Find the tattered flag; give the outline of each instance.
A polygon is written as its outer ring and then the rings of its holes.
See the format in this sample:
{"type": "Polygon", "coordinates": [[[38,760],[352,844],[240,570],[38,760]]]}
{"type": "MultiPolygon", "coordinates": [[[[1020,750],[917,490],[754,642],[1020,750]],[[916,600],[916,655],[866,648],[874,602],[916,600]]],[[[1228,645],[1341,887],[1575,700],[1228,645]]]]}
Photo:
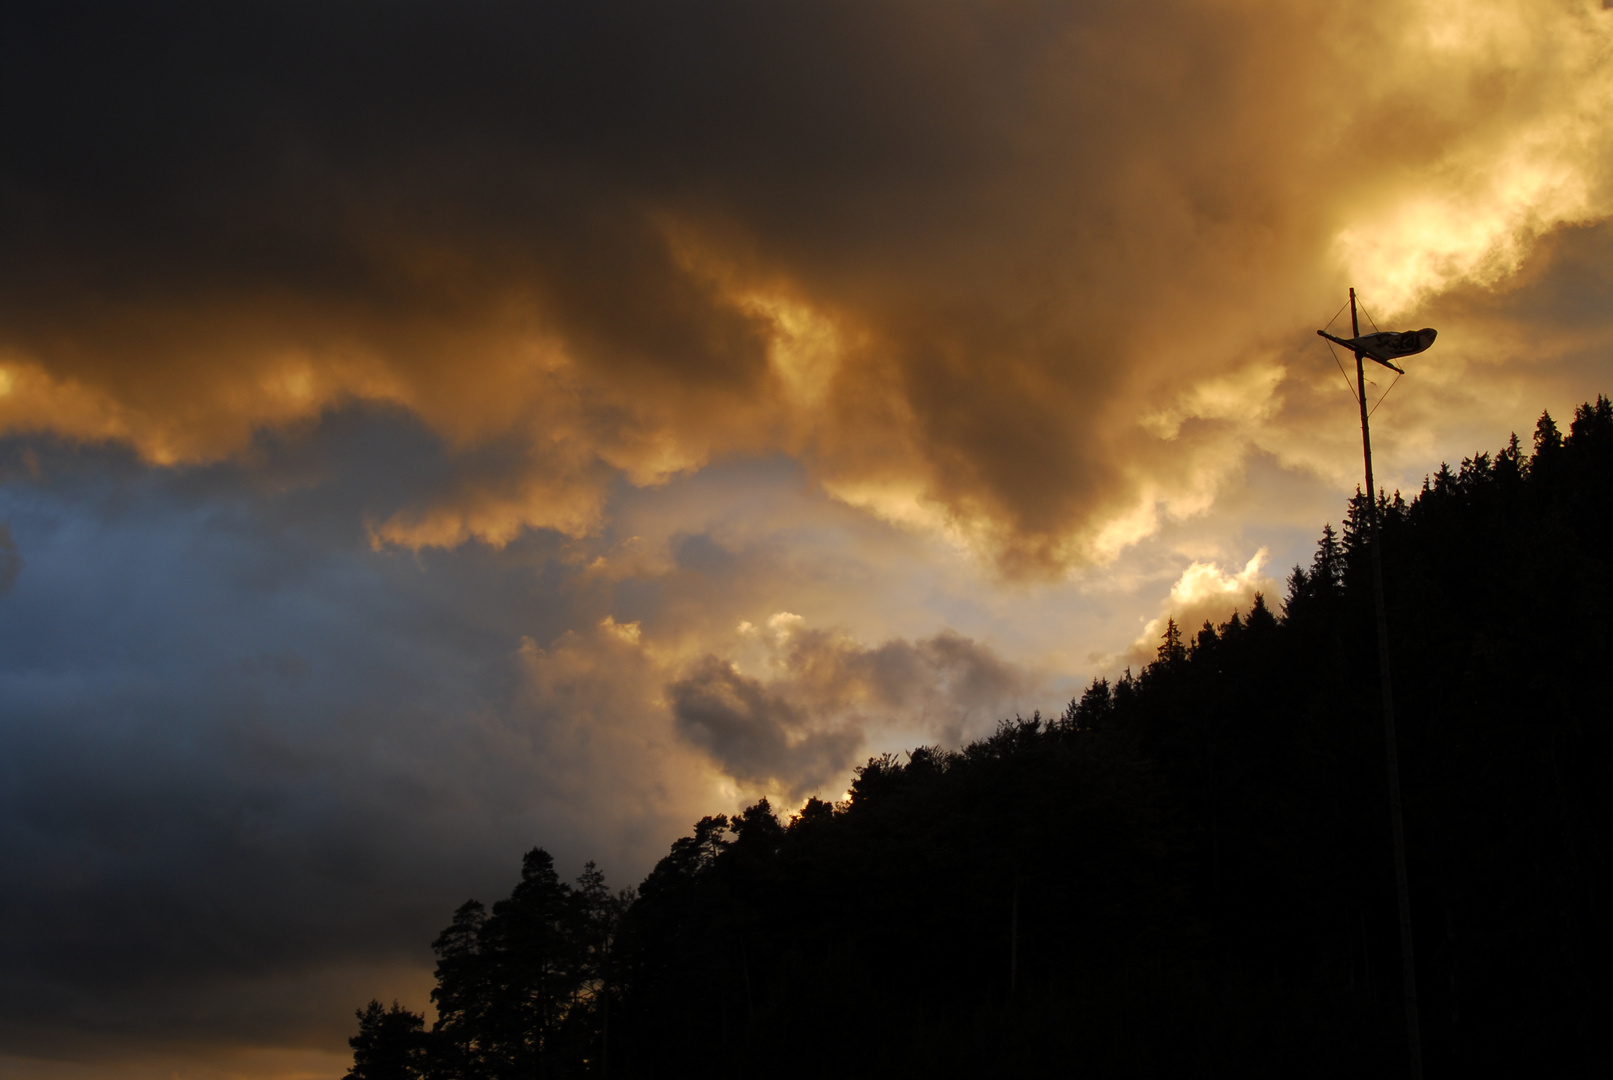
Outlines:
{"type": "Polygon", "coordinates": [[[1438,333],[1434,328],[1424,328],[1416,331],[1398,332],[1389,331],[1374,333],[1347,340],[1350,346],[1376,359],[1387,361],[1423,352],[1432,345],[1438,333]]]}
{"type": "Polygon", "coordinates": [[[1423,352],[1431,346],[1437,336],[1437,331],[1431,327],[1414,331],[1398,332],[1380,332],[1349,339],[1340,338],[1321,330],[1317,331],[1318,335],[1347,348],[1360,357],[1370,359],[1403,374],[1403,370],[1394,363],[1395,359],[1423,352]]]}

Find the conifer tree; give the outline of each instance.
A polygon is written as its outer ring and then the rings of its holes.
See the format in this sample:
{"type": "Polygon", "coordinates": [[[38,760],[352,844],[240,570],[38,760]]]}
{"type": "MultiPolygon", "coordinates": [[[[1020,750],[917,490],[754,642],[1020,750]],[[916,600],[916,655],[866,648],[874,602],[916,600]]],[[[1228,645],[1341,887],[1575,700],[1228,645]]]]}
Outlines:
{"type": "Polygon", "coordinates": [[[365,1008],[357,1011],[358,1033],[348,1039],[354,1058],[345,1080],[415,1080],[422,1075],[427,1059],[427,1047],[423,1029],[423,1016],[402,1009],[395,1000],[389,1009],[372,999],[365,1008]]]}
{"type": "Polygon", "coordinates": [[[1187,652],[1183,644],[1181,631],[1172,616],[1167,620],[1167,626],[1162,636],[1160,645],[1157,652],[1157,662],[1168,667],[1173,666],[1186,659],[1187,652]]]}

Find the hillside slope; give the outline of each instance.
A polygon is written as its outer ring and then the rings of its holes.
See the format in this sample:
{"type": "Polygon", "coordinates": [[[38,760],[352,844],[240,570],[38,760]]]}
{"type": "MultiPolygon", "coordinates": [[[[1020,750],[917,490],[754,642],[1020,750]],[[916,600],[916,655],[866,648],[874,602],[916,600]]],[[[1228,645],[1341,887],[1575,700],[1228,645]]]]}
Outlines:
{"type": "MultiPolygon", "coordinates": [[[[993,737],[955,751],[932,747],[869,761],[841,806],[813,801],[784,825],[765,804],[699,822],[633,893],[612,894],[592,869],[575,887],[561,883],[541,849],[529,854],[517,891],[490,911],[468,903],[438,941],[440,1021],[430,1034],[401,1011],[362,1013],[352,1077],[679,1076],[964,1076],[1087,1072],[1100,1076],[1363,1076],[1403,1072],[1398,950],[1365,506],[1357,496],[1340,535],[1325,529],[1311,567],[1294,569],[1280,616],[1264,603],[1218,627],[1168,631],[1155,662],[1111,685],[1099,679],[1059,717],[1006,720],[993,737]]],[[[1543,415],[1527,455],[1517,444],[1440,471],[1411,502],[1380,498],[1424,1037],[1429,1076],[1498,1068],[1540,1075],[1613,1074],[1603,1027],[1610,1012],[1609,856],[1613,856],[1613,755],[1609,618],[1613,571],[1613,406],[1602,398],[1579,409],[1566,437],[1543,415]]]]}

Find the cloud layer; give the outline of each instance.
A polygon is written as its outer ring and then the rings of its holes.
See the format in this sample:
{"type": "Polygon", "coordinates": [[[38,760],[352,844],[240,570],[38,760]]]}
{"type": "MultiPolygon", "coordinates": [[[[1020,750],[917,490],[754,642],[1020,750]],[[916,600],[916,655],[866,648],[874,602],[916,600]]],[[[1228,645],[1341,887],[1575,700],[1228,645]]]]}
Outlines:
{"type": "Polygon", "coordinates": [[[430,939],[466,894],[493,900],[507,890],[521,850],[542,842],[569,868],[597,858],[617,885],[634,883],[692,819],[760,798],[837,797],[860,753],[924,742],[957,741],[1047,690],[1045,678],[956,633],[871,645],[784,614],[744,628],[724,608],[753,609],[778,573],[773,554],[713,529],[660,541],[606,537],[582,549],[558,532],[530,533],[498,550],[479,544],[451,553],[373,550],[363,521],[391,460],[371,456],[376,443],[432,468],[430,438],[397,414],[355,412],[291,441],[260,441],[248,466],[147,470],[125,454],[34,441],[0,444],[0,504],[15,578],[0,626],[0,758],[8,763],[0,799],[1,1044],[14,1053],[136,1060],[177,1042],[194,1046],[191,1068],[240,1046],[340,1046],[355,1002],[394,993],[422,1008],[430,939]],[[331,475],[307,479],[310,459],[331,475]]]}
{"type": "Polygon", "coordinates": [[[1048,693],[1040,679],[970,639],[949,631],[915,642],[896,639],[871,648],[843,634],[800,628],[801,617],[782,611],[770,617],[764,631],[743,622],[740,633],[761,643],[763,678],[744,674],[734,661],[708,654],[689,668],[667,690],[675,723],[685,738],[708,753],[730,776],[758,787],[775,789],[797,803],[808,794],[839,796],[824,785],[844,779],[871,737],[901,735],[913,745],[961,743],[967,725],[978,735],[982,725],[1011,714],[1034,692],[1048,693]]]}
{"type": "Polygon", "coordinates": [[[1348,271],[1386,317],[1463,282],[1491,286],[1517,267],[1535,239],[1564,224],[1600,220],[1610,200],[1608,24],[1599,7],[1561,1],[1483,7],[1392,2],[1321,17],[1311,4],[964,4],[458,5],[451,17],[430,6],[55,7],[11,16],[6,128],[1,424],[131,444],[149,462],[206,461],[242,452],[258,427],[291,425],[353,398],[409,409],[453,448],[451,472],[372,525],[377,542],[409,546],[510,541],[524,527],[595,533],[614,479],[648,485],[737,452],[798,454],[829,492],[890,519],[944,532],[1011,573],[1039,574],[1100,560],[1158,529],[1159,515],[1198,512],[1248,453],[1251,420],[1281,429],[1306,461],[1304,384],[1278,342],[1316,319],[1318,297],[1340,292],[1348,271]]]}

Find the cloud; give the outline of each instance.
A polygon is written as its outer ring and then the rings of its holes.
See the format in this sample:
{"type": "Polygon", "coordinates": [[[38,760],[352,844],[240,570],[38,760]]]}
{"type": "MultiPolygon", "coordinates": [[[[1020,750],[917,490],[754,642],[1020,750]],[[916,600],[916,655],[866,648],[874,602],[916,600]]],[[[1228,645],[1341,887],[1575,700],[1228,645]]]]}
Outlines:
{"type": "MultiPolygon", "coordinates": [[[[423,1007],[431,937],[465,895],[502,896],[523,849],[542,842],[570,867],[595,857],[620,885],[635,880],[685,824],[725,795],[720,774],[678,741],[655,697],[662,678],[633,642],[635,623],[605,620],[587,595],[572,607],[557,575],[567,566],[563,542],[554,536],[432,560],[369,547],[362,526],[367,475],[362,431],[310,433],[339,479],[258,485],[242,469],[146,470],[114,451],[91,453],[43,443],[0,446],[0,508],[29,565],[6,596],[0,627],[0,752],[11,768],[0,802],[0,956],[1,1044],[13,1053],[137,1060],[182,1043],[204,1057],[232,1046],[340,1047],[355,1003],[392,993],[423,1007]]],[[[297,476],[299,449],[269,447],[253,478],[297,476]]],[[[408,449],[386,413],[352,421],[397,450],[408,449]]]]}
{"type": "Polygon", "coordinates": [[[1453,6],[1426,2],[1406,5],[1410,18],[1374,57],[1375,66],[1391,74],[1374,88],[1384,103],[1415,100],[1422,115],[1437,123],[1462,122],[1462,130],[1440,137],[1428,128],[1399,124],[1371,153],[1375,167],[1389,170],[1399,182],[1375,198],[1360,219],[1342,228],[1335,239],[1339,256],[1366,289],[1381,299],[1383,315],[1402,316],[1417,304],[1458,284],[1494,285],[1517,271],[1537,240],[1559,226],[1603,220],[1613,211],[1613,175],[1609,175],[1605,119],[1613,100],[1607,17],[1590,4],[1453,6]]]}
{"type": "Polygon", "coordinates": [[[668,686],[668,695],[680,731],[688,740],[712,756],[732,777],[760,788],[784,784],[792,795],[804,789],[818,789],[827,781],[845,772],[862,740],[861,733],[850,730],[810,730],[808,718],[780,694],[770,692],[759,680],[747,678],[716,657],[708,657],[686,676],[668,686]]]}
{"type": "Polygon", "coordinates": [[[679,733],[711,756],[730,775],[763,791],[777,792],[794,801],[846,776],[859,755],[877,742],[880,749],[929,743],[960,744],[1047,693],[1044,676],[1003,659],[988,647],[949,630],[914,642],[898,638],[870,647],[845,634],[807,628],[799,615],[778,611],[759,628],[748,621],[739,624],[740,647],[730,659],[709,654],[694,662],[666,691],[679,733]],[[744,675],[735,660],[746,661],[760,674],[744,675]]]}
{"type": "MultiPolygon", "coordinates": [[[[494,900],[508,889],[522,849],[541,843],[567,868],[597,858],[615,885],[632,884],[694,818],[763,796],[839,795],[861,753],[963,737],[1040,694],[1039,676],[954,632],[869,645],[785,611],[757,617],[753,634],[736,632],[732,609],[752,610],[784,580],[773,533],[756,521],[721,523],[779,484],[778,467],[724,479],[722,470],[631,495],[661,507],[619,507],[648,537],[581,543],[553,533],[419,554],[371,545],[364,524],[398,497],[386,481],[399,464],[429,477],[451,452],[397,411],[356,409],[309,429],[258,440],[247,463],[148,469],[124,452],[36,440],[0,444],[0,510],[29,565],[6,596],[0,627],[0,754],[14,769],[0,799],[1,1044],[11,1053],[117,1061],[132,1071],[182,1045],[197,1067],[254,1046],[342,1048],[354,1005],[378,995],[425,1007],[432,937],[467,894],[494,900]]],[[[856,565],[857,551],[825,529],[868,522],[817,495],[794,507],[778,492],[772,528],[801,514],[818,534],[817,565],[791,563],[803,598],[819,604],[856,565]]]]}
{"type": "Polygon", "coordinates": [[[1011,576],[1043,576],[1110,559],[1171,521],[1202,513],[1258,446],[1308,468],[1334,450],[1308,435],[1308,381],[1274,343],[1303,334],[1349,275],[1387,318],[1454,288],[1500,286],[1556,228],[1603,219],[1609,211],[1607,16],[1590,3],[1508,3],[1470,10],[1406,0],[1320,17],[1310,4],[1136,6],[713,4],[691,8],[459,6],[449,21],[426,6],[397,5],[379,22],[363,9],[248,4],[147,13],[108,4],[90,19],[36,12],[9,31],[3,225],[9,251],[0,298],[0,427],[129,444],[148,462],[208,462],[246,452],[256,431],[307,422],[354,399],[408,410],[451,448],[448,475],[370,524],[374,542],[414,548],[512,540],[525,529],[597,536],[614,484],[654,485],[738,453],[796,455],[823,489],[882,518],[943,536],[1011,576]],[[1286,437],[1261,443],[1224,394],[1230,389],[1286,437]],[[1317,70],[1359,70],[1368,56],[1372,76],[1340,94],[1317,70]]]}
{"type": "Polygon", "coordinates": [[[1141,633],[1124,655],[1125,660],[1140,667],[1154,660],[1169,621],[1173,619],[1188,641],[1206,621],[1216,626],[1230,618],[1234,611],[1249,612],[1257,595],[1265,594],[1268,605],[1275,607],[1280,599],[1280,584],[1263,572],[1269,554],[1263,547],[1236,573],[1228,573],[1213,562],[1194,561],[1186,567],[1172,588],[1161,612],[1147,623],[1141,633]]]}

